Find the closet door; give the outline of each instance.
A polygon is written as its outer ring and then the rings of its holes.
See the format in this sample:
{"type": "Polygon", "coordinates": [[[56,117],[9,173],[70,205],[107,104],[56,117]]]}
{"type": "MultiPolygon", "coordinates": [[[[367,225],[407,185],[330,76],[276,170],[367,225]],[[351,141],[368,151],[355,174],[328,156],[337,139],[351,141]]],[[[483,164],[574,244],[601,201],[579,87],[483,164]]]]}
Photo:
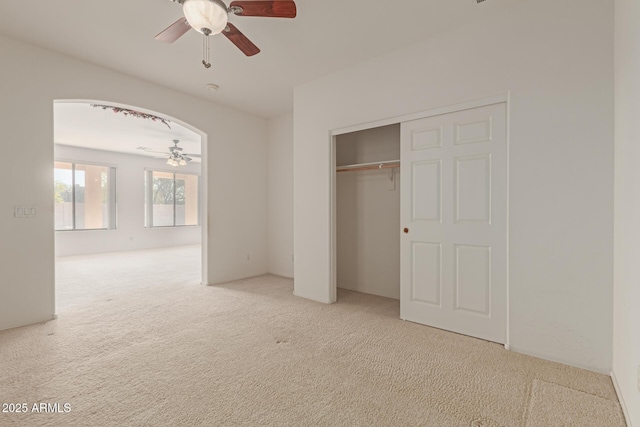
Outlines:
{"type": "Polygon", "coordinates": [[[466,110],[403,123],[401,127],[401,225],[403,229],[401,240],[401,319],[432,326],[504,344],[506,336],[507,288],[507,163],[506,108],[504,103],[490,106],[466,110]]]}

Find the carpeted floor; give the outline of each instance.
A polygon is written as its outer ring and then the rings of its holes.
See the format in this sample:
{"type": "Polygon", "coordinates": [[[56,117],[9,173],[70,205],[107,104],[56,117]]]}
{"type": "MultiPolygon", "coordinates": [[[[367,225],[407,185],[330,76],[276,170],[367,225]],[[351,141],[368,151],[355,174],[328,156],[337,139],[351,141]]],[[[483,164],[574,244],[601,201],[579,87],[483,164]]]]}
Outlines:
{"type": "Polygon", "coordinates": [[[0,403],[27,403],[27,414],[0,413],[0,425],[103,426],[500,426],[546,427],[551,426],[625,426],[610,377],[506,351],[499,345],[399,320],[399,301],[342,290],[337,304],[325,305],[292,296],[293,280],[267,275],[212,287],[200,286],[199,248],[188,248],[60,259],[57,265],[59,319],[46,323],[0,332],[0,403]],[[34,412],[33,403],[51,403],[49,409],[59,409],[53,413],[34,412]]]}

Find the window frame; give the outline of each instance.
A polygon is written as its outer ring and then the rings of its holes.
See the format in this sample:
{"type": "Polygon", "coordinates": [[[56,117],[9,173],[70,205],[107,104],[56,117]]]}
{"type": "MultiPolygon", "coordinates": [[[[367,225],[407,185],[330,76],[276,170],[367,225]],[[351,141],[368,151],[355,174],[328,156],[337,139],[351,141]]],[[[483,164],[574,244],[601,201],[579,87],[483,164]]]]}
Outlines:
{"type": "Polygon", "coordinates": [[[94,231],[100,231],[117,230],[117,190],[116,186],[117,180],[117,165],[111,164],[87,161],[82,161],[60,158],[54,158],[54,172],[56,163],[66,163],[71,164],[71,176],[72,182],[71,187],[72,225],[72,229],[56,229],[54,223],[54,232],[71,232],[94,231]],[[108,221],[108,227],[96,228],[84,228],[80,229],[76,228],[77,221],[76,216],[76,188],[75,184],[76,178],[76,164],[82,165],[104,167],[109,168],[109,198],[108,221]]]}
{"type": "Polygon", "coordinates": [[[188,172],[178,171],[174,169],[148,168],[144,168],[144,189],[145,197],[144,201],[145,217],[145,222],[144,227],[150,229],[159,228],[201,227],[201,174],[196,172],[188,172]],[[148,184],[153,182],[153,172],[173,174],[173,225],[153,225],[153,186],[148,184]],[[196,224],[184,225],[176,225],[176,174],[193,176],[197,177],[197,217],[196,224]]]}

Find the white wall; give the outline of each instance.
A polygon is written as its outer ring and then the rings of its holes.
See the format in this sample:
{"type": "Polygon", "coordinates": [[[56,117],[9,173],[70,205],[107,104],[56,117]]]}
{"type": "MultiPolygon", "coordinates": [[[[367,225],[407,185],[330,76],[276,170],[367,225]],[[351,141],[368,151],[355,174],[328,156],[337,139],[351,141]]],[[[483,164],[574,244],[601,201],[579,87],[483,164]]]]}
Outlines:
{"type": "MultiPolygon", "coordinates": [[[[65,256],[120,251],[124,251],[197,244],[201,243],[202,231],[200,226],[145,228],[144,207],[145,200],[144,177],[145,169],[173,171],[163,160],[145,156],[89,149],[56,144],[54,150],[55,159],[102,164],[116,167],[117,221],[116,229],[106,230],[59,231],[55,233],[55,256],[65,256]]],[[[193,173],[200,174],[200,163],[192,162],[184,166],[180,166],[176,171],[182,173],[193,173]]]]}
{"type": "Polygon", "coordinates": [[[454,30],[295,88],[294,97],[294,211],[295,295],[326,302],[330,302],[330,137],[332,130],[510,92],[510,203],[509,254],[510,303],[509,340],[513,350],[607,373],[612,362],[613,130],[613,2],[594,0],[541,0],[521,3],[474,24],[454,30]]]}
{"type": "Polygon", "coordinates": [[[289,113],[270,119],[268,123],[268,267],[270,273],[286,277],[293,277],[293,140],[293,114],[289,113]]]}
{"type": "MultiPolygon", "coordinates": [[[[400,295],[400,177],[398,169],[375,170],[340,172],[336,174],[337,287],[397,299],[400,295]],[[389,177],[393,173],[393,182],[389,177]]],[[[336,165],[343,165],[390,160],[398,160],[400,156],[400,129],[399,124],[340,135],[336,139],[336,165]]]]}
{"type": "Polygon", "coordinates": [[[631,422],[636,426],[640,426],[640,323],[640,247],[640,156],[640,3],[636,0],[616,0],[615,65],[616,124],[615,129],[615,198],[614,319],[613,374],[631,422]]]}
{"type": "Polygon", "coordinates": [[[7,183],[0,208],[0,270],[2,274],[0,305],[0,330],[49,319],[54,315],[54,246],[52,185],[53,181],[53,101],[59,99],[81,99],[120,103],[156,112],[189,124],[207,134],[208,186],[208,236],[205,244],[208,255],[208,282],[212,284],[265,273],[267,269],[266,245],[267,187],[265,179],[267,168],[266,120],[246,113],[219,106],[172,90],[1,36],[0,47],[2,62],[0,69],[0,115],[2,122],[2,145],[11,145],[12,161],[0,169],[0,180],[7,183]],[[13,217],[14,205],[33,205],[39,208],[39,216],[32,219],[18,219],[13,217]]]}

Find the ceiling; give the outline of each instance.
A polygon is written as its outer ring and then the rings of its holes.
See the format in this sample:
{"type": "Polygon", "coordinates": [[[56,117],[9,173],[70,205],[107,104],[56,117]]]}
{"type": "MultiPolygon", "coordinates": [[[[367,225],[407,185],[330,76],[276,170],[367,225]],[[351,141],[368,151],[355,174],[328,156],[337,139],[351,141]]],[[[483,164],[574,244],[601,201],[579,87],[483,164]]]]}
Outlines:
{"type": "Polygon", "coordinates": [[[229,19],[262,50],[254,57],[246,57],[222,35],[211,36],[211,69],[205,69],[202,64],[202,35],[192,30],[171,45],[155,41],[153,37],[182,16],[181,5],[168,0],[30,0],[30,1],[0,1],[0,34],[25,41],[217,103],[266,117],[272,117],[293,110],[293,88],[298,85],[429,37],[435,34],[473,21],[524,0],[487,0],[480,4],[473,0],[399,0],[388,2],[368,0],[296,0],[298,14],[295,19],[244,17],[232,15],[229,19]],[[220,89],[214,92],[204,89],[209,82],[219,85],[220,89]]]}
{"type": "MultiPolygon", "coordinates": [[[[165,123],[121,113],[116,113],[112,110],[94,107],[87,103],[71,102],[55,102],[54,107],[54,143],[101,150],[111,151],[155,157],[162,157],[161,151],[165,153],[164,158],[168,157],[168,147],[173,146],[173,140],[179,140],[179,147],[183,147],[183,153],[197,155],[201,154],[201,139],[199,134],[177,123],[169,121],[165,123]]],[[[193,157],[193,161],[200,162],[199,157],[193,157]]]]}

